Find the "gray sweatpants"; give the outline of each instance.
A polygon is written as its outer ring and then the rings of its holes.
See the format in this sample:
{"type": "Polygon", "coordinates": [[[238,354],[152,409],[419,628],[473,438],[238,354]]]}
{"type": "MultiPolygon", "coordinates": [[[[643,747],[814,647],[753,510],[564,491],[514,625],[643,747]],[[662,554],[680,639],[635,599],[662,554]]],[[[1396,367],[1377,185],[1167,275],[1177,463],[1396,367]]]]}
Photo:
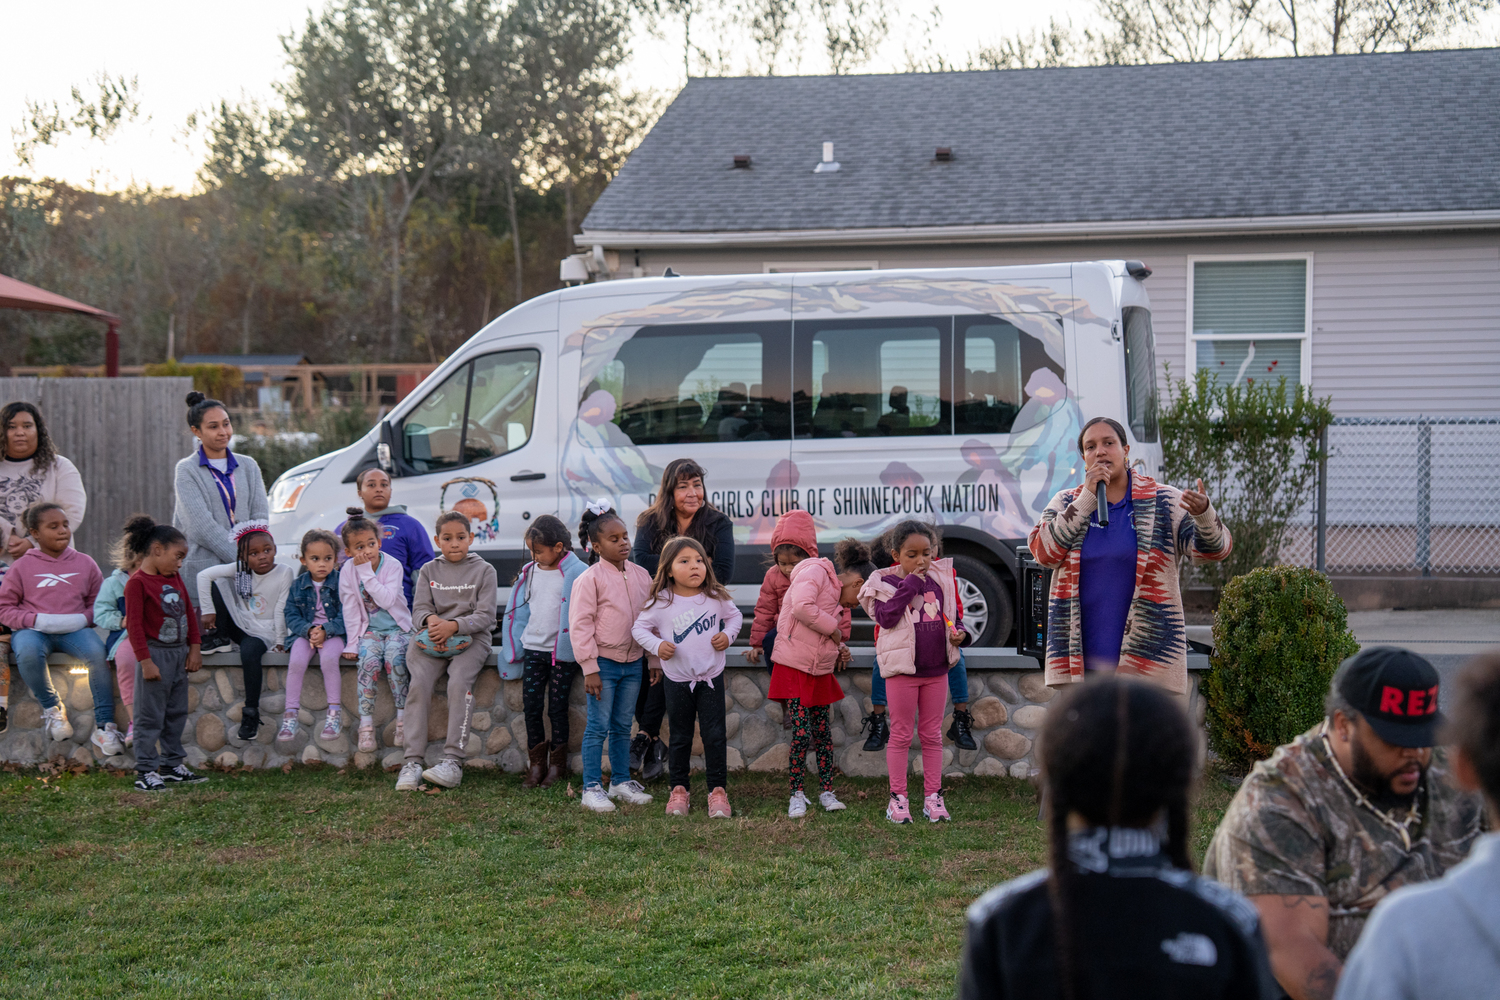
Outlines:
{"type": "Polygon", "coordinates": [[[405,760],[422,759],[425,755],[428,731],[428,718],[436,680],[446,672],[448,677],[447,692],[448,720],[444,756],[464,760],[472,709],[472,688],[490,652],[490,644],[476,642],[452,659],[435,658],[421,651],[413,641],[407,652],[406,664],[410,677],[404,720],[405,760]]]}
{"type": "Polygon", "coordinates": [[[135,735],[134,750],[139,774],[183,763],[185,756],[181,738],[189,711],[188,682],[185,666],[188,650],[187,644],[164,645],[148,642],[150,658],[160,673],[159,680],[145,680],[140,663],[136,665],[133,716],[135,735]]]}

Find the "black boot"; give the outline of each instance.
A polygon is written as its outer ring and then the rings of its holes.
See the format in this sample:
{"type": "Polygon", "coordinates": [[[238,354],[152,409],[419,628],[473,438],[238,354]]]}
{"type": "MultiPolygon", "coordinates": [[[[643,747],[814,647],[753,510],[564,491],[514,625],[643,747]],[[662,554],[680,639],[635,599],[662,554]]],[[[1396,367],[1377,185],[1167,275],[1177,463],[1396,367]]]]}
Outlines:
{"type": "Polygon", "coordinates": [[[238,732],[240,740],[251,741],[256,738],[260,722],[259,711],[247,707],[243,710],[238,732]]]}
{"type": "Polygon", "coordinates": [[[642,782],[650,782],[659,779],[666,770],[667,754],[667,748],[663,741],[658,738],[652,740],[649,748],[644,755],[641,776],[642,782]]]}
{"type": "Polygon", "coordinates": [[[650,748],[653,741],[647,734],[638,732],[632,739],[629,747],[630,753],[629,768],[634,771],[639,771],[643,768],[646,751],[650,748]]]}
{"type": "Polygon", "coordinates": [[[952,722],[946,733],[948,739],[961,749],[970,750],[977,749],[977,744],[972,734],[971,729],[973,720],[970,712],[966,710],[955,709],[952,722]]]}
{"type": "Polygon", "coordinates": [[[864,744],[862,749],[867,752],[873,752],[883,749],[887,744],[890,734],[887,713],[873,713],[863,718],[861,732],[868,728],[870,733],[864,744]]]}

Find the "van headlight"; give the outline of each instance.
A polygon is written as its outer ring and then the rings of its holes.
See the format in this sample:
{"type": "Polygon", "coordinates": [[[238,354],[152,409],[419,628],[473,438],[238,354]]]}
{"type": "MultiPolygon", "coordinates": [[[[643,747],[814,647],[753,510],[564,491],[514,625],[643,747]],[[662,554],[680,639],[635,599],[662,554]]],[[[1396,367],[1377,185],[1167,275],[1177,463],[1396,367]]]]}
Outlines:
{"type": "Polygon", "coordinates": [[[271,513],[289,513],[294,511],[302,495],[322,470],[321,469],[292,475],[283,475],[274,483],[269,496],[269,506],[271,513]]]}

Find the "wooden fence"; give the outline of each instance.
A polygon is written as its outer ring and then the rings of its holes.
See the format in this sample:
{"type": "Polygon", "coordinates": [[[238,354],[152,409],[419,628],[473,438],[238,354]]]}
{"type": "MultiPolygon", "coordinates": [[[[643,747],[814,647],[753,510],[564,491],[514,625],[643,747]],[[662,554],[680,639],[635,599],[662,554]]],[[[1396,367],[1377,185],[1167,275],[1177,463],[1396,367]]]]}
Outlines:
{"type": "Polygon", "coordinates": [[[75,530],[75,547],[93,557],[108,576],[108,550],[129,515],[142,511],[160,521],[172,518],[174,465],[191,452],[195,442],[187,426],[184,396],[193,389],[190,377],[130,378],[0,378],[0,405],[19,400],[31,401],[40,408],[57,452],[71,460],[78,468],[88,497],[83,525],[75,530]]]}

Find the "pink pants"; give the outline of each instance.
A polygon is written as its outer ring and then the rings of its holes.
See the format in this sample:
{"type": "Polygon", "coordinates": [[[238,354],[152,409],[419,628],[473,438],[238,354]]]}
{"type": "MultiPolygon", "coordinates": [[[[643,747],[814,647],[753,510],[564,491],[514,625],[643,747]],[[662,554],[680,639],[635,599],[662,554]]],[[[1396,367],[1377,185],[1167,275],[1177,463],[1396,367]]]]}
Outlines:
{"type": "Polygon", "coordinates": [[[915,727],[921,744],[925,794],[940,792],[942,781],[942,742],[941,727],[948,694],[948,679],[946,673],[928,677],[897,675],[886,679],[890,733],[886,751],[891,793],[905,795],[907,790],[908,755],[915,727]]]}
{"type": "MultiPolygon", "coordinates": [[[[345,647],[344,637],[328,636],[317,651],[327,699],[329,706],[341,704],[341,686],[340,659],[345,647]]],[[[294,639],[289,655],[286,689],[286,712],[299,709],[304,677],[314,652],[313,648],[307,638],[294,639]]]]}
{"type": "Polygon", "coordinates": [[[122,702],[128,706],[133,705],[133,697],[136,668],[138,661],[128,636],[122,636],[114,654],[118,685],[122,702]]]}

